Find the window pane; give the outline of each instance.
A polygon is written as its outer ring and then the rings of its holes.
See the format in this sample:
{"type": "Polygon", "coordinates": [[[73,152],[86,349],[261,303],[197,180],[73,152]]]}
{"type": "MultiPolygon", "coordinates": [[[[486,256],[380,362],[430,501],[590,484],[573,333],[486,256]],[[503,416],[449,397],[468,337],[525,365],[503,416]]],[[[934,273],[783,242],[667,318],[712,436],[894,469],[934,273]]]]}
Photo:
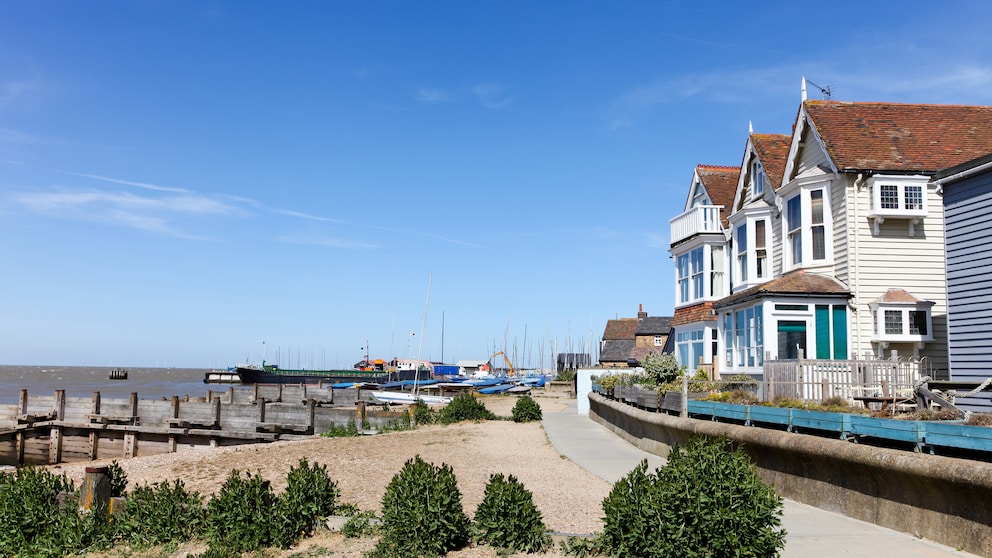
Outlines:
{"type": "Polygon", "coordinates": [[[927,311],[910,311],[910,334],[924,336],[928,335],[927,320],[927,311]]]}
{"type": "Polygon", "coordinates": [[[747,248],[747,238],[746,225],[743,225],[737,228],[737,243],[738,245],[737,252],[740,253],[746,252],[747,248]]]}
{"type": "Polygon", "coordinates": [[[898,310],[885,310],[884,315],[884,326],[886,334],[895,335],[903,335],[903,330],[902,311],[898,310]]]}
{"type": "Polygon", "coordinates": [[[801,200],[798,195],[788,200],[786,216],[787,220],[787,226],[789,230],[793,230],[798,229],[801,225],[801,200]]]}
{"type": "Polygon", "coordinates": [[[823,223],[823,191],[821,190],[810,191],[811,219],[811,223],[815,225],[823,223]]]}
{"type": "Polygon", "coordinates": [[[880,204],[882,209],[898,209],[899,205],[898,186],[894,185],[880,185],[880,204]]]}
{"type": "Polygon", "coordinates": [[[923,208],[922,186],[905,186],[905,209],[910,210],[919,210],[923,208]]]}
{"type": "Polygon", "coordinates": [[[802,262],[802,240],[800,232],[796,231],[790,234],[790,240],[792,256],[792,264],[798,264],[802,262]]]}
{"type": "Polygon", "coordinates": [[[755,249],[764,249],[766,246],[765,230],[766,226],[766,222],[763,220],[759,220],[754,223],[755,227],[755,249]]]}
{"type": "Polygon", "coordinates": [[[821,260],[825,259],[825,229],[823,225],[817,225],[812,227],[811,232],[813,247],[813,260],[821,260]]]}

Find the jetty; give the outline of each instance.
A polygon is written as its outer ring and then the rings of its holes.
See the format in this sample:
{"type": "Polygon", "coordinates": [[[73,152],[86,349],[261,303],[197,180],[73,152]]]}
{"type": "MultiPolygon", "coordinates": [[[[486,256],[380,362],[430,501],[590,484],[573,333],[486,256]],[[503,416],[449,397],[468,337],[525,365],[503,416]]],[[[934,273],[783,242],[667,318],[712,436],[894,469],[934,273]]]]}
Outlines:
{"type": "Polygon", "coordinates": [[[328,385],[263,385],[218,391],[208,390],[204,397],[173,397],[169,399],[142,399],[134,392],[127,398],[105,398],[97,391],[90,397],[67,397],[64,390],[57,390],[51,395],[33,395],[21,389],[17,405],[0,405],[0,465],[42,465],[100,459],[117,459],[174,452],[181,448],[213,447],[267,442],[308,437],[354,421],[360,427],[376,428],[406,418],[406,411],[389,411],[367,404],[371,391],[359,389],[333,389],[328,385]]]}

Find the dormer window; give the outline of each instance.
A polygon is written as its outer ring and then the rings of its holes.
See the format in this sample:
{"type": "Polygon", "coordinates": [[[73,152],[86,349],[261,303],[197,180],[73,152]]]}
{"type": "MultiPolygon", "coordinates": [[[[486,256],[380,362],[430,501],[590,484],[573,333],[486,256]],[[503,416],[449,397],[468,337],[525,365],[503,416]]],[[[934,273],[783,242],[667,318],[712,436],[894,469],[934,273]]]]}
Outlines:
{"type": "Polygon", "coordinates": [[[920,224],[928,212],[927,201],[927,177],[921,176],[894,176],[878,175],[871,178],[872,202],[872,207],[868,215],[873,221],[875,235],[880,235],[880,226],[886,219],[902,219],[908,221],[910,237],[915,235],[915,225],[920,224]]]}
{"type": "Polygon", "coordinates": [[[829,190],[814,184],[812,187],[804,188],[785,201],[784,224],[786,269],[826,264],[832,260],[832,224],[830,219],[829,190]]]}
{"type": "Polygon", "coordinates": [[[756,159],[751,166],[752,188],[752,197],[756,199],[763,195],[764,181],[764,173],[761,165],[756,159]]]}

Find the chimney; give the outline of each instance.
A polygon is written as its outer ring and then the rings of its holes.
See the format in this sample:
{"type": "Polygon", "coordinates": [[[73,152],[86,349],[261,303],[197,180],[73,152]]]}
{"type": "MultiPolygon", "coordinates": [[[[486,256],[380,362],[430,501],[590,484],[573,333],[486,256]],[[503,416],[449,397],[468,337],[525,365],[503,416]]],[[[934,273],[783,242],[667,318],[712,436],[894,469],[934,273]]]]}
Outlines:
{"type": "Polygon", "coordinates": [[[648,314],[647,313],[643,311],[643,304],[639,304],[639,310],[637,314],[637,318],[640,319],[646,318],[648,314]]]}

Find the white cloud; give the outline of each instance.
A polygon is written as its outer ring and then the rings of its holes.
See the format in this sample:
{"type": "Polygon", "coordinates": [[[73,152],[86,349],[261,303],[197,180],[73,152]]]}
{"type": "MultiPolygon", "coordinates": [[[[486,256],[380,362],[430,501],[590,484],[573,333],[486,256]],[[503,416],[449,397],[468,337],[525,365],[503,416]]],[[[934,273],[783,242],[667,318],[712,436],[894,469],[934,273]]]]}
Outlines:
{"type": "Polygon", "coordinates": [[[502,109],[508,107],[512,102],[514,98],[507,94],[507,87],[499,83],[488,83],[475,85],[471,90],[485,107],[491,109],[502,109]]]}
{"type": "Polygon", "coordinates": [[[147,183],[131,181],[91,174],[58,170],[56,171],[68,175],[87,178],[118,184],[127,185],[150,190],[166,192],[185,193],[189,193],[193,191],[182,188],[161,186],[147,183]]]}
{"type": "Polygon", "coordinates": [[[16,130],[6,129],[0,129],[0,143],[17,144],[42,144],[47,143],[36,134],[27,134],[16,130]]]}
{"type": "Polygon", "coordinates": [[[10,108],[25,99],[29,98],[40,89],[40,82],[36,79],[22,79],[18,80],[12,80],[0,85],[0,110],[10,108]]]}
{"type": "Polygon", "coordinates": [[[415,99],[418,101],[428,103],[439,103],[448,102],[452,100],[451,96],[445,91],[441,89],[425,88],[420,88],[415,95],[415,99]]]}

